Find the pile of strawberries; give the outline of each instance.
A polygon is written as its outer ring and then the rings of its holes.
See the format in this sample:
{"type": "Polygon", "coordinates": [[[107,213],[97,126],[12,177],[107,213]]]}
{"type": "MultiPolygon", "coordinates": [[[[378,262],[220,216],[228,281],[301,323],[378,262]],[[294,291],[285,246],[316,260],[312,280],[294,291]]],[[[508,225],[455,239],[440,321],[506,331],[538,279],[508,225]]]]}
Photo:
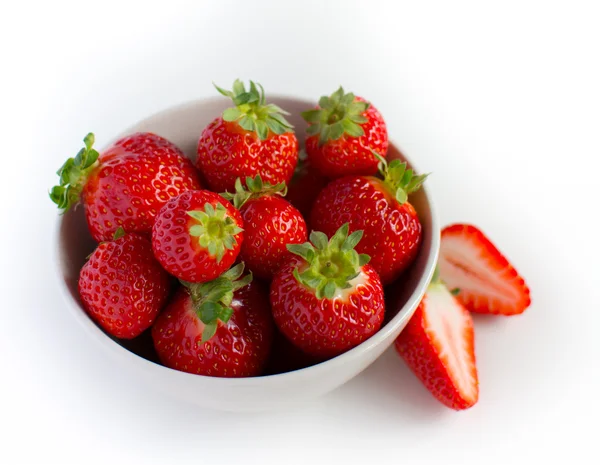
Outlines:
{"type": "MultiPolygon", "coordinates": [[[[299,143],[283,109],[266,102],[263,88],[250,80],[249,90],[237,79],[231,91],[216,89],[235,104],[216,117],[200,134],[195,165],[173,143],[154,133],[138,133],[125,137],[100,154],[93,147],[94,135],[88,134],[79,153],[59,169],[60,182],[49,194],[63,212],[82,202],[91,235],[99,244],[80,271],[79,292],[85,310],[105,332],[117,338],[133,339],[150,330],[157,357],[167,367],[195,374],[224,377],[247,377],[302,368],[335,357],[365,341],[380,329],[385,319],[385,286],[403,286],[403,274],[418,256],[423,228],[408,196],[419,189],[427,175],[417,175],[400,160],[386,161],[388,138],[385,120],[373,105],[341,88],[301,115],[309,124],[303,151],[299,157],[299,143]]],[[[439,271],[412,320],[396,342],[398,352],[432,392],[444,403],[456,409],[469,407],[477,401],[478,385],[473,344],[473,326],[468,310],[487,313],[517,314],[529,305],[529,290],[514,269],[477,228],[458,224],[444,229],[439,271]]]]}

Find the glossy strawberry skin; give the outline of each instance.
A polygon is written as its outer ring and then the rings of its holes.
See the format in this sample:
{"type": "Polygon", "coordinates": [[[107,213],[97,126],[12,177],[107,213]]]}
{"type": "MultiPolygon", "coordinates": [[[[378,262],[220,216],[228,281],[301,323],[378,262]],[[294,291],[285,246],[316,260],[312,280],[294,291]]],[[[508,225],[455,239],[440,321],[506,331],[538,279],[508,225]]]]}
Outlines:
{"type": "MultiPolygon", "coordinates": [[[[462,326],[460,338],[453,340],[455,344],[462,349],[464,353],[456,352],[457,347],[444,347],[440,342],[439,337],[432,329],[431,319],[436,317],[428,315],[428,308],[430,296],[426,294],[406,327],[395,341],[395,348],[398,353],[430,392],[441,402],[452,409],[461,410],[469,408],[478,401],[478,376],[475,363],[474,346],[474,330],[472,318],[467,310],[456,300],[453,304],[455,309],[458,310],[459,316],[453,316],[451,320],[459,319],[462,326]],[[452,367],[449,361],[453,352],[456,357],[463,357],[463,363],[467,368],[470,381],[469,390],[467,394],[459,388],[452,373],[452,367]]],[[[448,299],[454,299],[446,290],[448,299]]]]}
{"type": "Polygon", "coordinates": [[[236,291],[232,303],[233,315],[227,323],[220,323],[215,335],[202,344],[202,332],[205,326],[193,310],[191,299],[186,289],[182,286],[151,328],[155,347],[161,361],[167,367],[195,374],[219,377],[242,377],[257,376],[261,374],[266,364],[273,339],[273,324],[269,309],[266,291],[259,282],[254,282],[236,291]]]}
{"type": "Polygon", "coordinates": [[[81,270],[78,285],[80,297],[87,312],[107,333],[119,338],[130,339],[138,336],[152,324],[159,312],[167,302],[171,284],[171,277],[165,272],[154,258],[150,241],[139,234],[128,234],[114,241],[101,243],[92,254],[81,270]]]}
{"type": "Polygon", "coordinates": [[[298,159],[298,142],[296,137],[292,132],[279,135],[270,132],[266,140],[261,141],[255,133],[245,130],[236,122],[226,122],[220,117],[212,121],[204,130],[198,142],[198,156],[196,165],[206,179],[211,190],[216,192],[235,191],[235,181],[239,176],[243,181],[249,176],[254,178],[257,174],[261,175],[263,181],[274,185],[283,182],[288,183],[293,175],[298,159]]]}
{"type": "Polygon", "coordinates": [[[385,309],[382,284],[374,269],[369,265],[364,265],[361,272],[364,282],[355,288],[345,290],[346,296],[330,300],[325,298],[318,300],[313,290],[299,283],[293,275],[294,268],[302,265],[303,261],[293,258],[276,273],[271,284],[270,300],[275,323],[281,332],[295,345],[306,353],[319,358],[330,358],[347,351],[369,338],[379,330],[383,322],[385,309]]]}
{"type": "Polygon", "coordinates": [[[149,133],[136,133],[118,141],[100,155],[98,167],[91,172],[83,188],[82,195],[89,230],[93,238],[98,242],[111,240],[116,230],[122,226],[126,232],[135,232],[149,235],[157,212],[171,198],[185,191],[201,187],[196,171],[191,161],[187,159],[178,147],[162,137],[149,133]]]}
{"type": "Polygon", "coordinates": [[[198,238],[190,235],[190,228],[198,223],[188,215],[188,211],[204,210],[206,202],[214,207],[218,204],[224,205],[228,215],[238,226],[243,227],[243,221],[238,210],[218,194],[204,190],[186,192],[168,201],[157,215],[152,231],[152,245],[155,256],[161,265],[170,273],[180,279],[194,283],[210,281],[216,278],[231,267],[238,255],[244,238],[244,232],[235,235],[236,244],[232,250],[226,250],[223,258],[219,261],[199,244],[198,238]]]}
{"type": "Polygon", "coordinates": [[[311,227],[324,233],[331,237],[340,226],[346,222],[350,223],[350,231],[364,230],[364,236],[355,249],[360,253],[368,254],[371,258],[370,264],[378,273],[384,285],[391,283],[413,262],[417,255],[422,238],[422,228],[416,212],[408,201],[401,205],[387,192],[382,181],[375,177],[349,176],[331,182],[317,197],[311,215],[311,227]]]}
{"type": "MultiPolygon", "coordinates": [[[[379,111],[371,104],[367,110],[361,114],[369,120],[361,125],[365,134],[359,137],[353,137],[346,134],[336,140],[329,140],[319,147],[319,135],[307,137],[305,144],[305,149],[308,155],[308,160],[317,172],[321,175],[331,179],[349,175],[375,175],[378,170],[378,162],[372,153],[372,149],[385,158],[388,148],[388,135],[385,122],[379,111]]],[[[366,101],[360,97],[356,97],[355,101],[366,101]]]]}
{"type": "Polygon", "coordinates": [[[286,244],[299,244],[307,241],[307,226],[300,212],[284,199],[276,195],[268,195],[248,200],[240,209],[244,224],[244,240],[239,257],[255,275],[263,279],[270,280],[281,265],[291,257],[291,253],[286,248],[286,244]]]}

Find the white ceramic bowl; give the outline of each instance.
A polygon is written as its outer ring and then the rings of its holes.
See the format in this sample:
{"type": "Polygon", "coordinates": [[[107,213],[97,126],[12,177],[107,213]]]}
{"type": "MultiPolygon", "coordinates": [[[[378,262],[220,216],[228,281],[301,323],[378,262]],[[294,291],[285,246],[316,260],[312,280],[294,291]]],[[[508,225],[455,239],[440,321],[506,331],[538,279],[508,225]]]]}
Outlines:
{"type": "MultiPolygon", "coordinates": [[[[119,341],[107,336],[88,316],[81,306],[77,291],[77,281],[80,268],[95,245],[87,230],[83,207],[59,217],[56,240],[58,273],[68,308],[93,341],[106,350],[124,370],[137,372],[142,386],[154,386],[173,396],[206,407],[232,411],[256,411],[288,406],[329,392],[357,375],[374,361],[390,346],[411,317],[432,277],[439,250],[439,225],[426,186],[410,198],[418,213],[423,226],[423,240],[419,256],[406,275],[386,289],[386,322],[380,331],[368,340],[351,350],[326,362],[288,373],[243,379],[214,378],[180,372],[155,363],[147,349],[150,341],[119,341]]],[[[139,131],[154,132],[174,142],[191,158],[195,158],[197,141],[204,127],[229,105],[224,97],[196,101],[161,112],[136,124],[117,137],[139,131]]],[[[282,97],[269,99],[291,113],[290,119],[301,142],[304,138],[306,125],[299,115],[301,111],[313,106],[314,102],[282,97]]],[[[388,158],[404,158],[397,148],[391,143],[388,158]]]]}

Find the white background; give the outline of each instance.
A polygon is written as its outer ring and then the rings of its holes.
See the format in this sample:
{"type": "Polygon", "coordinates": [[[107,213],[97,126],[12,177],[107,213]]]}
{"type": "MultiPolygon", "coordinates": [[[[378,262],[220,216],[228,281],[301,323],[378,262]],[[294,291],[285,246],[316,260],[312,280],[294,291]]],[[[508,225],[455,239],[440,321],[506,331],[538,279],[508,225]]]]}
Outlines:
{"type": "Polygon", "coordinates": [[[599,18],[593,2],[354,2],[278,1],[149,2],[3,3],[0,13],[1,81],[1,254],[0,393],[0,463],[192,463],[196,464],[387,463],[540,463],[551,457],[576,460],[577,454],[592,454],[578,463],[595,463],[599,413],[599,248],[598,244],[600,128],[599,18]],[[471,410],[457,413],[437,404],[391,351],[347,385],[294,411],[238,415],[205,411],[167,398],[116,365],[89,341],[67,311],[56,288],[50,260],[56,213],[46,194],[55,180],[54,171],[79,149],[83,135],[93,129],[99,146],[136,121],[177,103],[215,94],[210,81],[228,87],[235,77],[259,80],[269,92],[315,98],[341,85],[371,100],[387,119],[390,135],[422,169],[433,172],[429,180],[443,223],[467,221],[479,224],[509,257],[531,286],[533,305],[522,317],[476,318],[476,340],[481,392],[479,403],[471,410]]]}

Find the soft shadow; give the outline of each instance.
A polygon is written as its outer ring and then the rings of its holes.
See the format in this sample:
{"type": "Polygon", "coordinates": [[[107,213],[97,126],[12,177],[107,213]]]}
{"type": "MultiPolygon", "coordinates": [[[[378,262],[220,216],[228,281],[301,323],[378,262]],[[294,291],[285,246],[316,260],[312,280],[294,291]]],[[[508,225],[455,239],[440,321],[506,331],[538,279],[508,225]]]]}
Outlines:
{"type": "Polygon", "coordinates": [[[509,321],[514,321],[520,317],[519,315],[509,316],[485,314],[471,313],[476,331],[477,331],[477,328],[481,328],[487,331],[493,330],[503,331],[506,325],[511,323],[509,321]]]}
{"type": "Polygon", "coordinates": [[[451,411],[433,397],[391,347],[372,365],[360,375],[336,391],[332,397],[339,398],[350,405],[360,399],[361,404],[368,404],[368,408],[376,414],[381,415],[390,415],[403,419],[411,423],[428,423],[446,414],[451,411]]]}

